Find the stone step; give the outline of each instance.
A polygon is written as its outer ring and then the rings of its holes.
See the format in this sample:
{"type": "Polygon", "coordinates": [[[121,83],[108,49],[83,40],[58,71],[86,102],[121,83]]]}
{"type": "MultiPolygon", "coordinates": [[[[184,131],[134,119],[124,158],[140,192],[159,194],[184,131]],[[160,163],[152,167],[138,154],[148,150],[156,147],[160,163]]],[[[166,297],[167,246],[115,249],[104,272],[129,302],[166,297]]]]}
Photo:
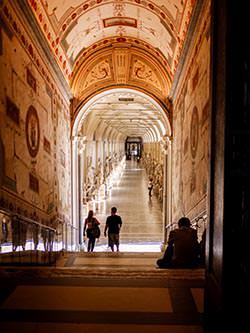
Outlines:
{"type": "Polygon", "coordinates": [[[112,277],[117,278],[160,278],[167,279],[165,278],[178,279],[200,279],[204,280],[205,274],[204,268],[190,269],[159,269],[156,264],[157,259],[160,257],[159,253],[151,252],[140,253],[136,252],[94,252],[90,253],[84,252],[82,253],[66,253],[58,260],[56,269],[53,272],[53,276],[67,276],[108,278],[112,277]]]}
{"type": "Polygon", "coordinates": [[[100,266],[98,267],[88,267],[84,266],[80,267],[38,267],[26,267],[1,270],[1,277],[7,277],[11,278],[15,277],[21,279],[38,277],[41,278],[85,278],[89,279],[96,278],[108,279],[112,278],[133,279],[150,279],[193,280],[200,280],[205,281],[205,272],[204,268],[190,269],[160,269],[155,267],[139,268],[123,266],[116,267],[100,266]]]}
{"type": "Polygon", "coordinates": [[[100,278],[105,279],[110,278],[135,279],[133,278],[143,279],[147,278],[154,279],[192,279],[205,280],[205,272],[204,268],[190,269],[159,269],[156,264],[157,259],[160,257],[159,253],[151,252],[140,253],[136,252],[73,252],[63,252],[57,260],[54,266],[30,267],[32,266],[10,267],[1,267],[1,276],[30,277],[39,276],[39,278],[100,278]]]}

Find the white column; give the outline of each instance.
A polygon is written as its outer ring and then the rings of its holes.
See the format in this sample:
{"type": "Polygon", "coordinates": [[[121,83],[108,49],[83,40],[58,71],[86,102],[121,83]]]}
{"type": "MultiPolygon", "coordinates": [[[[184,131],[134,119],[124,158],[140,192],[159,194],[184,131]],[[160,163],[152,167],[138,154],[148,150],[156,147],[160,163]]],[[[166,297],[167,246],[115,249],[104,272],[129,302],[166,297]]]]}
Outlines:
{"type": "Polygon", "coordinates": [[[86,176],[85,175],[86,171],[85,170],[86,168],[85,163],[85,159],[86,137],[78,137],[77,144],[77,149],[79,157],[78,159],[79,161],[78,171],[79,173],[79,182],[78,180],[79,188],[79,222],[80,220],[79,227],[79,242],[81,246],[83,242],[83,225],[84,213],[85,213],[83,209],[84,199],[84,194],[84,185],[86,176]]]}
{"type": "Polygon", "coordinates": [[[167,240],[167,233],[166,226],[172,223],[172,176],[171,178],[172,172],[172,167],[171,144],[171,139],[169,136],[165,136],[162,140],[162,144],[161,146],[164,154],[163,169],[164,169],[163,182],[164,186],[163,191],[163,210],[164,240],[164,244],[166,244],[167,240]]]}
{"type": "Polygon", "coordinates": [[[79,218],[80,220],[79,211],[79,179],[78,158],[78,139],[79,138],[75,137],[72,140],[72,221],[73,227],[78,228],[72,230],[78,230],[78,233],[77,231],[73,232],[73,237],[67,239],[73,239],[74,245],[78,245],[79,233],[79,218]]]}

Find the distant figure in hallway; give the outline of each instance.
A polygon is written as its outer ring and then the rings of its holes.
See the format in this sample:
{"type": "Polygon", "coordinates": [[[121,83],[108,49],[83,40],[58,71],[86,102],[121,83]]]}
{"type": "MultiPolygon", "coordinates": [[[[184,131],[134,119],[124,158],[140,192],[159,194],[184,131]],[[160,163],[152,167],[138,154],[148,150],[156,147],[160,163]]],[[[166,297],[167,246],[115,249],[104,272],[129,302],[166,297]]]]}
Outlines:
{"type": "Polygon", "coordinates": [[[163,258],[157,260],[157,264],[159,268],[194,268],[198,266],[199,260],[199,246],[197,234],[197,230],[191,227],[190,219],[186,217],[181,217],[178,222],[178,227],[170,232],[169,236],[167,249],[165,251],[163,258]]]}
{"type": "Polygon", "coordinates": [[[148,187],[149,193],[148,193],[150,197],[152,196],[153,182],[153,178],[150,178],[148,183],[148,187]]]}
{"type": "Polygon", "coordinates": [[[100,229],[99,227],[100,223],[96,217],[94,217],[94,213],[93,210],[89,210],[89,212],[84,224],[83,235],[85,237],[87,232],[88,243],[87,250],[89,252],[93,252],[95,245],[96,241],[97,240],[95,239],[100,237],[100,229]]]}
{"type": "Polygon", "coordinates": [[[106,238],[107,232],[108,229],[108,243],[113,253],[114,249],[114,245],[116,245],[117,251],[118,253],[119,249],[119,241],[120,231],[122,224],[122,220],[120,216],[118,215],[117,214],[117,209],[116,207],[112,207],[111,210],[111,215],[107,217],[104,231],[104,235],[106,238]]]}

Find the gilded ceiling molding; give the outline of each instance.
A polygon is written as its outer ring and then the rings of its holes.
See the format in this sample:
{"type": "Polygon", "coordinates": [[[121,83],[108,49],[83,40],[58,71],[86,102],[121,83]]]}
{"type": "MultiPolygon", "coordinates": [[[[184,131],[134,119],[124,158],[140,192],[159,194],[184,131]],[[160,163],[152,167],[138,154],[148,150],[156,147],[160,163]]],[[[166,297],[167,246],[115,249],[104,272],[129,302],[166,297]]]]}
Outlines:
{"type": "Polygon", "coordinates": [[[93,67],[89,66],[84,73],[84,77],[86,77],[81,83],[82,90],[85,91],[90,87],[94,85],[95,86],[99,84],[99,83],[104,84],[106,84],[113,81],[114,79],[112,65],[112,59],[110,54],[108,57],[106,57],[98,58],[98,60],[94,65],[93,67]]]}

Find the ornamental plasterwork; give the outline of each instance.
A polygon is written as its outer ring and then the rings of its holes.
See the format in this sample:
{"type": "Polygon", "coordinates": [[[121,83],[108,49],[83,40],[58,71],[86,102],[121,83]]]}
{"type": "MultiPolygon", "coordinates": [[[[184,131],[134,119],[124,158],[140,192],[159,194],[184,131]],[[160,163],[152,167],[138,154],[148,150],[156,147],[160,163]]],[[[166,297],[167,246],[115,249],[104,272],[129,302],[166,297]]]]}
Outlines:
{"type": "Polygon", "coordinates": [[[114,59],[114,63],[115,73],[117,83],[124,84],[127,82],[127,76],[129,65],[129,60],[130,62],[128,50],[126,49],[121,49],[123,48],[119,49],[115,49],[113,55],[114,59]]]}
{"type": "Polygon", "coordinates": [[[153,85],[156,89],[161,90],[161,85],[156,74],[156,69],[149,65],[143,61],[137,58],[134,58],[132,62],[132,68],[130,78],[130,80],[135,81],[139,80],[143,82],[144,84],[148,84],[153,85]]]}
{"type": "Polygon", "coordinates": [[[91,90],[95,90],[97,86],[102,87],[112,86],[121,84],[131,86],[136,86],[139,88],[145,89],[145,87],[164,99],[167,94],[169,87],[169,81],[164,73],[164,69],[150,54],[144,55],[138,51],[125,47],[114,47],[114,49],[101,54],[92,59],[86,59],[86,64],[82,64],[82,69],[72,83],[75,98],[84,98],[84,94],[88,94],[91,90]]]}
{"type": "Polygon", "coordinates": [[[89,59],[87,66],[84,66],[77,76],[76,80],[78,84],[72,86],[74,93],[75,97],[82,95],[85,91],[95,87],[100,84],[106,84],[113,81],[112,58],[110,54],[105,53],[96,58],[89,59]]]}
{"type": "Polygon", "coordinates": [[[106,59],[101,61],[97,64],[91,69],[90,69],[88,74],[87,75],[86,80],[84,86],[85,89],[89,87],[89,86],[101,81],[109,79],[112,79],[112,75],[110,65],[108,60],[106,59]]]}
{"type": "MultiPolygon", "coordinates": [[[[105,50],[112,48],[116,51],[113,52],[119,52],[123,49],[131,49],[131,48],[140,50],[140,52],[146,53],[150,53],[151,57],[158,60],[157,61],[160,65],[164,67],[165,71],[168,75],[168,79],[173,79],[173,74],[170,69],[169,65],[165,58],[163,54],[149,44],[143,41],[138,39],[134,39],[127,36],[123,37],[111,38],[102,40],[95,44],[95,47],[89,48],[83,53],[78,58],[78,59],[74,65],[73,71],[74,75],[72,76],[71,81],[74,81],[74,79],[78,74],[80,67],[85,66],[86,60],[90,60],[95,55],[99,54],[98,52],[102,51],[105,45],[105,50]],[[122,44],[122,47],[118,46],[122,44]]],[[[129,59],[126,60],[129,61],[129,59]]]]}

